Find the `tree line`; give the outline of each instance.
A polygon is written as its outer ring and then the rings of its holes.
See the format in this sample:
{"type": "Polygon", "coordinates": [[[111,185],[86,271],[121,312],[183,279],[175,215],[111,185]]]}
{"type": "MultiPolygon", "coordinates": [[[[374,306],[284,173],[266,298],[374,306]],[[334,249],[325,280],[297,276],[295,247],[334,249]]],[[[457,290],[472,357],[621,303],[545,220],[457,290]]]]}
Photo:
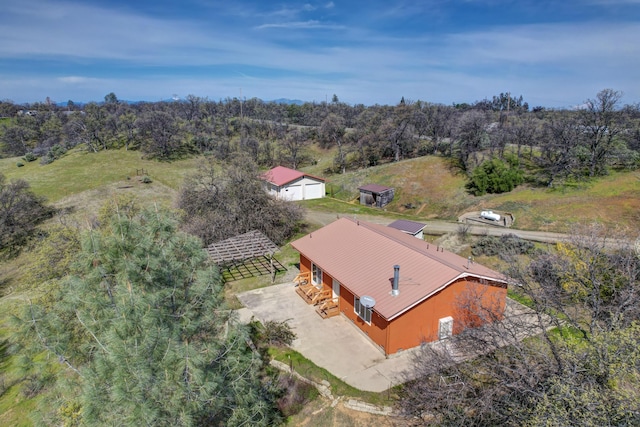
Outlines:
{"type": "Polygon", "coordinates": [[[472,104],[447,105],[401,99],[397,105],[347,105],[334,96],[332,102],[291,104],[232,98],[216,101],[191,95],[183,100],[133,104],[119,101],[115,93],[108,94],[103,102],[77,105],[70,101],[64,108],[51,103],[17,105],[7,101],[0,103],[0,115],[8,117],[0,129],[0,153],[4,156],[25,156],[25,160],[53,161],[69,148],[80,146],[91,152],[121,148],[141,151],[146,157],[164,160],[205,153],[224,161],[239,153],[246,153],[259,167],[269,167],[279,164],[297,168],[316,161],[308,148],[312,143],[336,151],[334,163],[325,173],[337,173],[425,155],[439,155],[450,159],[453,165],[469,177],[469,188],[473,193],[500,192],[526,180],[536,185],[549,186],[606,175],[611,169],[636,169],[640,164],[640,104],[622,105],[622,93],[611,89],[605,89],[576,109],[547,109],[540,106],[532,108],[521,98],[504,93],[472,104]],[[516,169],[507,183],[492,183],[500,169],[516,169]]]}

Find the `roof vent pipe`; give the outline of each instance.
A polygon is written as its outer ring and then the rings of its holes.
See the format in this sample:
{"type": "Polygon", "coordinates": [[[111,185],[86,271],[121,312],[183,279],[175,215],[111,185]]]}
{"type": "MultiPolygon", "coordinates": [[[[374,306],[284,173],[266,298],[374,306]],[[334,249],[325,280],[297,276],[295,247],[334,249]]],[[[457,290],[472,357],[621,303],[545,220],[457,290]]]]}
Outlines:
{"type": "Polygon", "coordinates": [[[392,293],[391,291],[392,296],[397,296],[399,293],[399,274],[400,266],[398,265],[394,265],[394,272],[392,288],[392,293]]]}

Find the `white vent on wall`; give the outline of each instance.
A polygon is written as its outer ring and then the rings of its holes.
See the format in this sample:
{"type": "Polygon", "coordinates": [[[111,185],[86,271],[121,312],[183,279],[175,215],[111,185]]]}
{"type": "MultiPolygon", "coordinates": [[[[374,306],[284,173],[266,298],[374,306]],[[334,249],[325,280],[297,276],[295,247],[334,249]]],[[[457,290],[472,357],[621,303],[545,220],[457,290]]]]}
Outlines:
{"type": "Polygon", "coordinates": [[[452,336],[453,328],[453,318],[450,316],[443,318],[439,319],[439,326],[438,337],[440,340],[448,338],[452,336]]]}

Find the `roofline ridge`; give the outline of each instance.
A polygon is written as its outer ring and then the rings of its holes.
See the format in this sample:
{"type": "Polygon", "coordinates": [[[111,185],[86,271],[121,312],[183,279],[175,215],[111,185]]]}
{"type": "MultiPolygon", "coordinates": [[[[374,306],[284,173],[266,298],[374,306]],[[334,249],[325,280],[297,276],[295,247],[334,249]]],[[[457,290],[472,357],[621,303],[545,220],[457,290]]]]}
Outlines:
{"type": "Polygon", "coordinates": [[[361,221],[356,219],[352,220],[350,218],[346,218],[352,221],[357,223],[359,225],[363,225],[369,230],[379,235],[381,235],[395,242],[400,244],[406,248],[414,251],[424,255],[431,259],[441,263],[461,273],[465,272],[464,268],[451,263],[452,262],[447,261],[428,252],[428,249],[422,250],[407,244],[394,236],[382,232],[382,231],[370,226],[374,224],[365,221],[361,221]]]}

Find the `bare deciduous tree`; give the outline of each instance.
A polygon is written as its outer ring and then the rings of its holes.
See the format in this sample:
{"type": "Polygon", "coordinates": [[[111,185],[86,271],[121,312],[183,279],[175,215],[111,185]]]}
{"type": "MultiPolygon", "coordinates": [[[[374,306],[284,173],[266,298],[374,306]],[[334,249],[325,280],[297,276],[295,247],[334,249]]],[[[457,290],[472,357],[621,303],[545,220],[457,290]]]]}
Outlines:
{"type": "Polygon", "coordinates": [[[256,166],[247,157],[235,159],[229,166],[220,167],[210,162],[201,164],[197,172],[186,179],[178,199],[178,207],[184,211],[184,229],[200,238],[207,244],[253,230],[261,231],[277,244],[281,243],[291,236],[304,216],[301,208],[296,204],[274,199],[265,191],[259,178],[256,166]]]}
{"type": "MultiPolygon", "coordinates": [[[[640,397],[637,392],[640,369],[640,310],[640,259],[627,241],[600,227],[593,226],[574,231],[570,242],[558,245],[557,249],[538,254],[530,263],[522,262],[521,258],[509,257],[509,276],[528,307],[509,300],[504,320],[491,322],[480,328],[470,328],[447,340],[424,346],[415,356],[414,364],[408,375],[413,379],[403,390],[402,409],[422,423],[429,421],[437,425],[495,425],[518,426],[557,425],[636,425],[640,420],[640,397]]],[[[460,308],[484,317],[494,313],[476,302],[481,299],[471,294],[459,302],[460,308]]]]}
{"type": "Polygon", "coordinates": [[[297,169],[299,165],[300,161],[304,154],[303,151],[305,147],[309,144],[308,133],[305,131],[298,128],[294,128],[286,135],[281,144],[282,150],[283,160],[290,164],[293,169],[297,169]]]}
{"type": "Polygon", "coordinates": [[[0,251],[7,251],[11,254],[16,253],[20,247],[33,232],[37,224],[50,217],[53,212],[52,208],[45,206],[43,198],[33,194],[28,183],[23,180],[15,180],[8,182],[3,174],[0,174],[0,251]]]}
{"type": "Polygon", "coordinates": [[[343,119],[335,114],[331,113],[323,121],[319,128],[318,133],[322,145],[328,147],[335,144],[338,149],[337,159],[338,167],[343,174],[346,170],[346,155],[344,147],[344,136],[346,132],[346,128],[343,119]]]}
{"type": "Polygon", "coordinates": [[[589,166],[589,177],[603,174],[605,170],[607,157],[611,154],[615,140],[621,129],[618,119],[619,115],[616,111],[617,106],[622,96],[621,92],[610,89],[604,89],[598,93],[595,99],[590,99],[586,101],[586,108],[581,111],[581,119],[582,129],[585,139],[585,145],[590,153],[589,166]]]}

